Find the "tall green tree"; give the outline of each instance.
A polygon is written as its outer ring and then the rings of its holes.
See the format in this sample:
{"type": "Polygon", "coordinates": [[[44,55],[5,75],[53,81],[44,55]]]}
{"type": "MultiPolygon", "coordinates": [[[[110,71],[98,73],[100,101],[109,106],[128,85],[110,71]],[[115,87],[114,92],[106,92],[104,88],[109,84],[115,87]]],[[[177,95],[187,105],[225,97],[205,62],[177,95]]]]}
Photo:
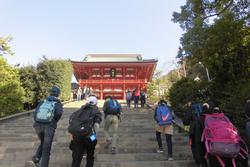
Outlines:
{"type": "MultiPolygon", "coordinates": [[[[250,32],[247,23],[247,19],[249,16],[249,12],[250,8],[246,1],[238,0],[234,1],[230,0],[217,1],[195,0],[188,0],[186,4],[181,7],[181,13],[174,12],[173,17],[174,15],[173,21],[179,23],[182,28],[186,31],[181,38],[181,42],[182,46],[179,53],[178,57],[187,56],[195,63],[202,62],[208,69],[214,81],[215,87],[219,88],[219,90],[225,86],[226,83],[235,82],[243,78],[249,78],[250,74],[249,68],[250,52],[250,32]]],[[[223,96],[216,93],[214,97],[219,96],[217,97],[223,96]]]]}
{"type": "Polygon", "coordinates": [[[10,66],[4,58],[0,56],[0,82],[0,117],[22,111],[23,109],[24,91],[20,83],[18,70],[14,67],[10,66]]]}
{"type": "Polygon", "coordinates": [[[149,97],[149,98],[152,102],[156,102],[160,99],[163,99],[168,100],[168,91],[174,83],[176,83],[180,78],[180,77],[177,70],[173,70],[168,73],[169,74],[164,75],[163,76],[161,71],[156,71],[151,82],[150,83],[148,87],[147,93],[149,97]]]}
{"type": "Polygon", "coordinates": [[[37,75],[38,90],[37,95],[38,101],[40,101],[46,97],[49,93],[50,88],[54,85],[56,85],[61,89],[61,93],[60,98],[64,101],[69,99],[70,98],[71,88],[71,81],[73,73],[73,70],[72,65],[70,61],[62,60],[47,60],[45,59],[38,64],[37,67],[38,77],[37,75]]]}
{"type": "MultiPolygon", "coordinates": [[[[194,64],[201,62],[208,70],[212,79],[208,86],[210,99],[220,102],[223,107],[227,109],[229,115],[234,111],[228,109],[230,105],[226,102],[234,99],[240,99],[242,100],[246,98],[244,93],[237,93],[238,98],[236,96],[235,89],[247,91],[250,75],[250,32],[249,21],[250,11],[249,0],[224,0],[218,1],[212,0],[187,0],[185,5],[181,6],[181,12],[175,12],[173,15],[173,21],[180,24],[181,27],[185,32],[180,39],[181,45],[178,56],[179,60],[184,58],[189,60],[194,64]],[[245,89],[242,88],[243,83],[247,84],[245,89]]],[[[243,101],[234,101],[236,102],[235,106],[242,105],[243,101]]],[[[194,74],[195,66],[191,66],[191,74],[194,74]]],[[[236,116],[235,118],[240,118],[236,116]]]]}
{"type": "Polygon", "coordinates": [[[149,85],[148,84],[147,94],[149,99],[153,102],[154,102],[158,101],[160,97],[159,98],[160,90],[160,83],[161,71],[155,71],[155,72],[151,81],[149,85]]]}
{"type": "Polygon", "coordinates": [[[35,67],[33,66],[27,66],[19,69],[21,85],[24,89],[25,93],[24,100],[25,109],[29,109],[28,110],[35,107],[37,103],[37,93],[38,89],[37,82],[37,71],[35,67]]]}
{"type": "Polygon", "coordinates": [[[204,101],[205,96],[204,98],[205,89],[204,84],[201,83],[203,82],[197,82],[192,79],[188,78],[182,78],[174,84],[173,85],[170,89],[169,92],[169,98],[172,107],[178,115],[182,116],[185,111],[185,104],[190,101],[191,102],[200,102],[204,101]]]}
{"type": "Polygon", "coordinates": [[[5,54],[12,55],[15,53],[12,52],[8,43],[13,39],[11,36],[6,36],[8,37],[0,37],[0,56],[3,56],[5,54]]]}

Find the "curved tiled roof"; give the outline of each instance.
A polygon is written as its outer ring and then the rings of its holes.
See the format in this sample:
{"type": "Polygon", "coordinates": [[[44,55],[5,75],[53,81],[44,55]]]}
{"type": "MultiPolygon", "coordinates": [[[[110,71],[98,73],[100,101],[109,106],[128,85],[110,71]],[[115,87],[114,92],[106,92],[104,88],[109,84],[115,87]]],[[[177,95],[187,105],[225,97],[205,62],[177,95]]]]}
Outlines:
{"type": "Polygon", "coordinates": [[[84,58],[83,62],[138,62],[145,61],[141,58],[143,57],[139,54],[90,54],[88,55],[84,58]]]}

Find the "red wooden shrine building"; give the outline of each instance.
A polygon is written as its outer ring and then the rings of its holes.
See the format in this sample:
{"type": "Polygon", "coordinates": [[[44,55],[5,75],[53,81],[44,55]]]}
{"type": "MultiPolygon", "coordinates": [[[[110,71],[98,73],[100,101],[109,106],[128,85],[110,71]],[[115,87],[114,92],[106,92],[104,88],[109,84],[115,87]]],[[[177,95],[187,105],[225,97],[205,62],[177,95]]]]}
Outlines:
{"type": "Polygon", "coordinates": [[[138,54],[90,54],[85,57],[83,61],[72,61],[74,71],[74,75],[76,78],[81,88],[87,87],[92,88],[93,93],[100,99],[104,99],[107,95],[111,95],[113,97],[117,99],[124,99],[126,90],[128,89],[133,90],[134,88],[147,90],[147,85],[151,79],[157,64],[157,60],[153,59],[142,59],[142,56],[138,54]]]}

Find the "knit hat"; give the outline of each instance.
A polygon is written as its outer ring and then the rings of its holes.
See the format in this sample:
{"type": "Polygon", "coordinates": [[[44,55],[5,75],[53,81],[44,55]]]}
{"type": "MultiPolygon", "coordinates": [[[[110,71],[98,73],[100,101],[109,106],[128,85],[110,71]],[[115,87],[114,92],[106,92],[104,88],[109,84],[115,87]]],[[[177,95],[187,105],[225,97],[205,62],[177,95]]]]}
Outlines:
{"type": "Polygon", "coordinates": [[[54,86],[51,88],[50,95],[57,97],[58,97],[60,93],[60,89],[56,86],[54,86]]]}
{"type": "Polygon", "coordinates": [[[97,105],[98,100],[97,99],[95,96],[90,96],[89,98],[88,96],[87,102],[88,104],[93,105],[97,105]]]}

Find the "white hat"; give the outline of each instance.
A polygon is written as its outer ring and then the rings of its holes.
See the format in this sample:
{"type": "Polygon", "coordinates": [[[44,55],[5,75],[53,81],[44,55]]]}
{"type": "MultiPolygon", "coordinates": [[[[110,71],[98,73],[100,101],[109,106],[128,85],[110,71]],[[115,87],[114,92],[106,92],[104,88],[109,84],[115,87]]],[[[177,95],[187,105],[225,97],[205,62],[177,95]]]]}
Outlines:
{"type": "Polygon", "coordinates": [[[88,96],[87,103],[93,105],[97,105],[98,100],[97,99],[95,96],[90,96],[89,98],[88,96]]]}
{"type": "Polygon", "coordinates": [[[209,108],[210,107],[208,103],[203,103],[203,107],[207,106],[205,107],[209,108]]]}

